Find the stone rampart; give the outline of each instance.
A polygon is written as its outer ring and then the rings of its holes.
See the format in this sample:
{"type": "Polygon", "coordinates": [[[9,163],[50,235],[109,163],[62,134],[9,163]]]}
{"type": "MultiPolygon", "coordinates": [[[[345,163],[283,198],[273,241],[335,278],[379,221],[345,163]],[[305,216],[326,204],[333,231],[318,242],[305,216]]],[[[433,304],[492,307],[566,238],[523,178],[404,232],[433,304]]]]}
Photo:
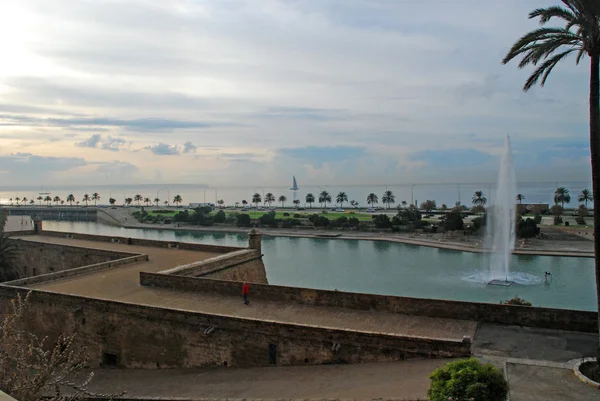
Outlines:
{"type": "MultiPolygon", "coordinates": [[[[594,312],[572,310],[495,304],[379,295],[271,285],[253,284],[251,288],[252,297],[265,299],[277,302],[305,304],[318,306],[391,312],[400,314],[468,320],[513,325],[590,332],[597,332],[598,314],[594,312]]],[[[140,283],[145,286],[161,287],[188,291],[217,293],[226,296],[239,296],[240,286],[239,282],[152,273],[140,272],[140,283]]]]}
{"type": "MultiPolygon", "coordinates": [[[[61,333],[76,334],[76,346],[86,346],[92,365],[110,365],[132,368],[159,368],[221,366],[304,365],[330,363],[351,363],[400,360],[417,356],[434,357],[456,357],[470,355],[470,344],[459,341],[426,339],[297,325],[264,320],[230,317],[82,297],[35,290],[31,294],[29,302],[31,307],[24,329],[48,338],[51,344],[61,333]]],[[[29,289],[0,285],[0,307],[6,308],[10,299],[16,297],[17,293],[25,294],[29,289]]],[[[186,277],[168,276],[182,279],[186,277]]]]}

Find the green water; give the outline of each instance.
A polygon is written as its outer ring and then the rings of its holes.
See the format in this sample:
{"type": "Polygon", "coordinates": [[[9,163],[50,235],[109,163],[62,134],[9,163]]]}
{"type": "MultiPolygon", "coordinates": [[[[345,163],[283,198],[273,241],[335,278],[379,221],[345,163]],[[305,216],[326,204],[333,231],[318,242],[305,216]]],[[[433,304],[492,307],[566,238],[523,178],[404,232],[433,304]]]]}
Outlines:
{"type": "MultiPolygon", "coordinates": [[[[486,302],[494,303],[517,296],[524,298],[536,306],[596,311],[594,268],[592,258],[534,256],[514,255],[511,265],[512,279],[517,281],[509,287],[487,286],[490,276],[482,255],[464,252],[378,241],[272,237],[264,236],[263,241],[263,251],[268,280],[272,284],[390,295],[486,302]],[[552,272],[552,278],[546,283],[543,276],[545,271],[552,272]]],[[[102,225],[97,223],[44,221],[44,229],[51,230],[163,240],[171,240],[220,245],[247,246],[247,236],[240,234],[210,233],[163,230],[127,229],[102,225]]]]}

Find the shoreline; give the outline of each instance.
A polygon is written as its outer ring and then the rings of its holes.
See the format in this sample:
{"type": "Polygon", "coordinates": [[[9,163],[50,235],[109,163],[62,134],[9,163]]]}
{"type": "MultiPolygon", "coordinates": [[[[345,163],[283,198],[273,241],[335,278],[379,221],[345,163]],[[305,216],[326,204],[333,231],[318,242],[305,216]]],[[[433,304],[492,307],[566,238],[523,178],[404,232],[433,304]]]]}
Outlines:
{"type": "MultiPolygon", "coordinates": [[[[482,239],[470,237],[465,241],[455,241],[457,237],[443,238],[425,237],[425,235],[407,235],[388,233],[350,233],[342,231],[293,230],[262,228],[258,228],[263,235],[274,237],[281,237],[325,239],[382,241],[450,250],[475,253],[487,253],[480,245],[482,239]]],[[[593,258],[595,255],[593,251],[570,249],[560,249],[566,243],[572,243],[577,241],[558,241],[533,239],[528,242],[525,247],[516,247],[512,254],[519,255],[546,256],[577,257],[593,258]],[[558,249],[551,249],[556,246],[558,249]]],[[[121,223],[118,227],[132,229],[142,229],[198,232],[217,233],[247,234],[252,227],[245,228],[216,226],[205,227],[193,226],[185,226],[181,227],[173,226],[168,227],[142,223],[128,224],[121,223]]]]}

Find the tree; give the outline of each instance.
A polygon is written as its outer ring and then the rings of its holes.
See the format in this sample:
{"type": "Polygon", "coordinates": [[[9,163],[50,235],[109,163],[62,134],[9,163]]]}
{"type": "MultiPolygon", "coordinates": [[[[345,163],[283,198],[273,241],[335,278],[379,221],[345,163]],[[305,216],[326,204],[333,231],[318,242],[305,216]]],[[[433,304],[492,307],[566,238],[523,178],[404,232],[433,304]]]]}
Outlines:
{"type": "Polygon", "coordinates": [[[165,206],[168,206],[168,200],[166,200],[163,202],[165,206]]]}
{"type": "Polygon", "coordinates": [[[327,191],[324,190],[320,193],[319,198],[319,203],[323,203],[324,204],[324,208],[327,208],[327,203],[330,202],[328,203],[332,202],[332,199],[330,195],[327,191]]]}
{"type": "Polygon", "coordinates": [[[136,203],[137,201],[138,206],[139,206],[141,201],[143,201],[143,198],[141,194],[136,194],[133,199],[136,203]]]}
{"type": "Polygon", "coordinates": [[[473,205],[478,206],[478,205],[483,206],[487,203],[487,199],[484,195],[483,191],[476,191],[473,196],[472,199],[472,201],[473,205]]]}
{"type": "Polygon", "coordinates": [[[115,205],[116,201],[116,199],[115,199],[111,197],[110,199],[109,197],[109,204],[111,205],[115,205]]]}
{"type": "Polygon", "coordinates": [[[296,208],[299,207],[300,203],[300,200],[296,199],[292,201],[294,202],[293,203],[296,208]]]}
{"type": "Polygon", "coordinates": [[[156,207],[158,207],[160,200],[159,198],[154,198],[153,202],[155,203],[156,207]]]}
{"type": "Polygon", "coordinates": [[[213,218],[214,223],[224,223],[226,220],[226,215],[224,211],[223,210],[219,210],[215,215],[213,218]]]}
{"type": "Polygon", "coordinates": [[[280,197],[279,195],[278,201],[281,202],[282,206],[282,208],[284,207],[284,203],[287,201],[287,197],[283,195],[281,195],[280,197]]]}
{"type": "Polygon", "coordinates": [[[387,208],[389,209],[391,204],[394,204],[395,202],[395,196],[391,190],[386,190],[383,195],[382,198],[382,202],[385,204],[387,204],[387,208]]]}
{"type": "Polygon", "coordinates": [[[84,194],[84,196],[82,200],[83,201],[86,203],[86,207],[88,206],[88,202],[92,200],[91,199],[89,195],[88,194],[84,194]]]}
{"type": "Polygon", "coordinates": [[[37,199],[39,201],[39,205],[41,206],[41,202],[45,199],[41,196],[38,196],[37,199]]]}
{"type": "Polygon", "coordinates": [[[133,200],[131,197],[125,199],[125,204],[128,206],[132,204],[133,200]]]}
{"type": "Polygon", "coordinates": [[[570,203],[571,199],[569,192],[569,190],[564,187],[560,187],[555,190],[554,195],[554,201],[556,204],[561,203],[561,205],[564,209],[564,203],[570,203]]]}
{"type": "Polygon", "coordinates": [[[35,203],[35,202],[32,198],[30,201],[30,205],[34,205],[35,203]]]}
{"type": "Polygon", "coordinates": [[[178,193],[173,199],[173,203],[174,203],[179,206],[183,200],[181,196],[178,193]]]}
{"type": "Polygon", "coordinates": [[[252,204],[253,202],[258,209],[258,204],[262,202],[262,199],[260,194],[259,193],[255,193],[252,198],[252,204]]]}
{"type": "Polygon", "coordinates": [[[242,200],[242,205],[245,207],[248,203],[246,200],[242,200]]]}
{"type": "Polygon", "coordinates": [[[402,200],[404,201],[401,202],[402,206],[402,207],[406,208],[407,204],[407,201],[402,200]]]}
{"type": "Polygon", "coordinates": [[[17,256],[17,249],[14,241],[9,240],[5,235],[4,231],[7,219],[7,214],[3,212],[0,212],[0,282],[15,280],[19,278],[16,262],[17,256]]]}
{"type": "MultiPolygon", "coordinates": [[[[20,197],[16,197],[15,200],[15,201],[17,204],[18,205],[20,201],[20,197]]],[[[12,199],[11,200],[12,202],[12,199]]]]}
{"type": "Polygon", "coordinates": [[[48,206],[49,206],[52,201],[52,199],[48,194],[44,199],[44,200],[48,206]]]}
{"type": "Polygon", "coordinates": [[[426,213],[430,213],[432,210],[436,209],[436,202],[433,200],[426,200],[426,201],[421,203],[420,208],[421,209],[425,211],[426,213]]]}
{"type": "Polygon", "coordinates": [[[23,197],[22,202],[24,204],[26,204],[27,200],[27,198],[25,197],[23,197]]]}
{"type": "Polygon", "coordinates": [[[69,194],[66,199],[66,201],[70,203],[71,207],[74,201],[75,203],[75,198],[73,194],[69,194]]]}
{"type": "Polygon", "coordinates": [[[99,194],[97,193],[93,193],[92,196],[92,200],[94,200],[94,205],[96,206],[97,204],[97,200],[98,202],[101,198],[99,194]]]}
{"type": "Polygon", "coordinates": [[[53,201],[57,206],[60,201],[61,200],[59,196],[55,196],[53,199],[53,201]]]}
{"type": "Polygon", "coordinates": [[[9,198],[9,200],[12,206],[13,200],[13,198],[9,198]]]}
{"type": "Polygon", "coordinates": [[[587,189],[583,189],[579,195],[578,198],[578,202],[583,203],[581,202],[585,202],[585,206],[587,209],[588,203],[589,202],[593,202],[593,196],[591,191],[587,189]]]}
{"type": "Polygon", "coordinates": [[[306,203],[310,204],[309,205],[309,208],[312,208],[312,203],[316,202],[315,201],[315,198],[313,194],[312,193],[308,193],[305,198],[306,203]]]}
{"type": "Polygon", "coordinates": [[[217,202],[218,205],[220,205],[218,206],[222,208],[223,207],[225,202],[224,201],[223,199],[219,199],[217,202]]]}
{"type": "Polygon", "coordinates": [[[265,195],[264,203],[269,205],[269,207],[271,206],[272,202],[275,202],[276,200],[275,196],[271,193],[270,192],[265,195]]]}
{"type": "Polygon", "coordinates": [[[564,212],[564,208],[558,204],[554,204],[550,209],[551,212],[554,216],[554,225],[558,225],[562,223],[562,219],[561,216],[562,216],[564,212]]]}
{"type": "Polygon", "coordinates": [[[368,205],[372,206],[378,203],[378,197],[374,193],[370,193],[367,197],[367,199],[366,200],[368,205]]]}
{"type": "MultiPolygon", "coordinates": [[[[526,34],[515,43],[503,61],[504,65],[517,56],[524,55],[518,67],[522,68],[529,64],[536,65],[542,63],[527,80],[523,88],[525,92],[535,85],[541,77],[541,87],[545,84],[547,78],[556,64],[572,52],[577,51],[576,63],[578,64],[586,55],[590,57],[589,125],[591,156],[593,199],[600,198],[600,33],[600,2],[591,0],[563,0],[563,6],[553,6],[534,10],[529,14],[529,18],[539,18],[542,26],[554,18],[560,20],[565,24],[564,28],[550,28],[542,27],[526,34]]],[[[595,270],[597,297],[597,308],[600,321],[600,205],[594,203],[594,224],[595,270]]],[[[600,363],[600,350],[597,357],[600,363]]]]}
{"type": "Polygon", "coordinates": [[[62,205],[64,205],[65,201],[63,200],[61,200],[60,203],[62,205]]]}
{"type": "Polygon", "coordinates": [[[336,203],[340,204],[341,209],[343,207],[343,203],[348,201],[348,197],[346,193],[342,191],[343,192],[339,192],[336,198],[336,203]]]}
{"type": "Polygon", "coordinates": [[[517,194],[516,196],[516,200],[521,204],[522,204],[522,202],[525,198],[525,196],[521,194],[517,194]]]}
{"type": "Polygon", "coordinates": [[[473,206],[473,209],[472,207],[471,211],[473,214],[482,215],[485,211],[485,207],[481,205],[475,205],[477,206],[473,206]]]}
{"type": "Polygon", "coordinates": [[[146,205],[146,206],[150,206],[149,205],[151,202],[150,198],[146,197],[145,197],[143,201],[146,205]]]}
{"type": "Polygon", "coordinates": [[[241,213],[236,215],[236,225],[242,227],[246,227],[250,226],[251,222],[251,219],[249,215],[244,213],[241,213]]]}

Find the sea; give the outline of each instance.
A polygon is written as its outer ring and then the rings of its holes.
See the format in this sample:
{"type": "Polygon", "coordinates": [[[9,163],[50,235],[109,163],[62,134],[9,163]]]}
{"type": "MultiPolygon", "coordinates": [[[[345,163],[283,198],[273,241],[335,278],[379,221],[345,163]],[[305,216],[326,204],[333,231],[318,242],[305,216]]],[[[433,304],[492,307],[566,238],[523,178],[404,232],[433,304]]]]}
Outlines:
{"type": "MultiPolygon", "coordinates": [[[[290,186],[274,185],[248,186],[224,186],[214,187],[206,185],[183,184],[107,185],[71,186],[42,186],[20,187],[0,186],[0,204],[7,205],[19,198],[36,199],[40,196],[53,198],[57,196],[64,200],[70,193],[83,204],[82,199],[85,193],[91,195],[97,192],[100,196],[99,204],[107,204],[111,197],[116,199],[118,205],[122,204],[127,197],[133,198],[138,194],[153,201],[157,197],[161,205],[168,199],[172,205],[173,198],[178,194],[183,200],[182,205],[193,203],[215,203],[222,199],[229,207],[246,200],[250,204],[254,193],[259,193],[264,200],[264,194],[271,193],[278,199],[283,194],[286,198],[283,206],[291,206],[295,195],[304,206],[306,194],[311,193],[317,198],[322,191],[328,191],[334,202],[338,192],[346,192],[349,201],[355,200],[361,206],[367,206],[367,196],[374,192],[379,198],[378,206],[384,206],[381,199],[385,190],[391,190],[395,196],[395,206],[401,205],[403,201],[409,204],[419,204],[426,200],[435,200],[438,208],[444,204],[451,208],[457,201],[471,207],[474,191],[482,191],[490,204],[494,201],[495,183],[459,183],[366,185],[303,185],[299,178],[297,191],[291,191],[290,186]]],[[[524,196],[523,203],[544,203],[553,204],[554,191],[559,187],[567,187],[571,196],[571,202],[564,207],[577,207],[577,197],[583,189],[592,189],[591,182],[583,181],[558,182],[554,181],[542,181],[538,182],[518,182],[516,191],[524,196]]],[[[274,204],[281,207],[281,201],[274,204]]]]}

